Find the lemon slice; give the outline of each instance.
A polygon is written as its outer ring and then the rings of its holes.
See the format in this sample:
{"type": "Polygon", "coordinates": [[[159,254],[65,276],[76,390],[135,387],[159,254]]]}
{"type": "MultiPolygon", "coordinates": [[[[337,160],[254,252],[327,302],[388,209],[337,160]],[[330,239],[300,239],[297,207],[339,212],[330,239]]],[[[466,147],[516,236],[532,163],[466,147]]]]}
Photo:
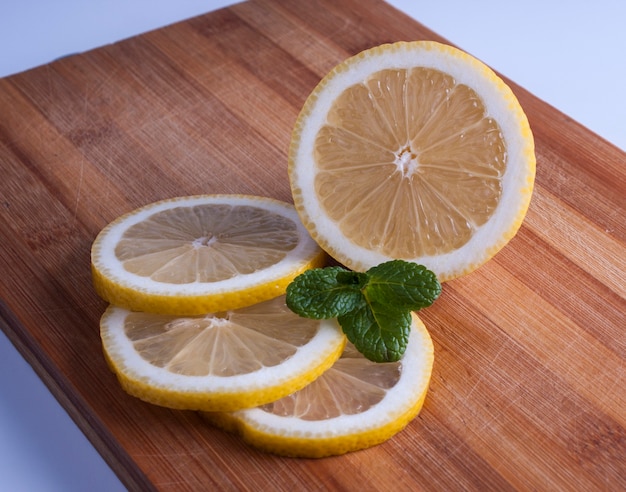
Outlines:
{"type": "Polygon", "coordinates": [[[406,352],[400,361],[391,363],[377,363],[367,360],[348,343],[342,356],[333,366],[312,383],[301,390],[277,401],[258,407],[230,413],[214,412],[202,414],[208,421],[229,431],[240,434],[248,443],[262,450],[286,456],[315,458],[341,454],[370,447],[384,442],[402,430],[419,412],[423,405],[429,385],[434,357],[432,340],[420,319],[414,313],[412,327],[406,352]]]}
{"type": "Polygon", "coordinates": [[[105,357],[124,390],[130,394],[151,403],[171,408],[216,411],[228,411],[255,406],[279,399],[305,386],[330,367],[341,355],[346,339],[335,321],[310,320],[297,316],[285,306],[284,295],[256,305],[223,313],[184,317],[135,312],[110,305],[101,318],[101,335],[105,357]]]}
{"type": "Polygon", "coordinates": [[[247,306],[281,295],[293,278],[307,269],[322,265],[326,256],[306,231],[292,205],[268,198],[236,195],[208,195],[170,199],[147,205],[117,219],[103,229],[93,243],[91,255],[92,276],[95,288],[99,295],[112,304],[132,310],[168,314],[201,314],[247,306]]]}
{"type": "Polygon", "coordinates": [[[534,142],[527,118],[510,88],[491,70],[478,60],[455,48],[435,42],[419,41],[384,45],[367,50],[341,63],[322,80],[305,102],[293,132],[289,158],[289,174],[295,206],[309,232],[328,253],[350,268],[362,271],[390,259],[403,259],[425,265],[443,281],[467,274],[488,260],[514,236],[524,219],[532,194],[535,172],[534,142]]]}

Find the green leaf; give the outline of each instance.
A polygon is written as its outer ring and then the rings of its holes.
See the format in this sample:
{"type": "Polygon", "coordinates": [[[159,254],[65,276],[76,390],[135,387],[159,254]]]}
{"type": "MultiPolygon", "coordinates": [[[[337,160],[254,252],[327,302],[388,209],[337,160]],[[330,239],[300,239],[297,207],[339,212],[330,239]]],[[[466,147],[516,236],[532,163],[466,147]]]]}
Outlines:
{"type": "Polygon", "coordinates": [[[347,337],[364,356],[370,360],[377,362],[391,362],[399,360],[405,352],[411,327],[411,311],[395,309],[384,304],[363,301],[356,309],[337,318],[347,337]]]}
{"type": "Polygon", "coordinates": [[[337,317],[350,312],[362,301],[363,297],[360,288],[361,280],[359,276],[364,274],[351,275],[355,273],[340,267],[329,267],[309,270],[295,278],[287,288],[286,305],[299,316],[316,319],[328,319],[337,317]]]}
{"type": "Polygon", "coordinates": [[[298,276],[287,288],[287,306],[300,316],[317,319],[337,318],[346,336],[365,357],[376,362],[398,361],[405,352],[411,327],[411,312],[431,305],[441,292],[441,286],[434,273],[421,265],[401,260],[393,260],[374,267],[364,273],[351,271],[341,267],[329,267],[310,270],[298,276]]]}
{"type": "Polygon", "coordinates": [[[371,268],[367,272],[368,280],[364,293],[367,299],[373,302],[408,310],[415,311],[429,306],[437,299],[441,292],[441,286],[435,274],[422,265],[401,260],[392,260],[371,268]]]}

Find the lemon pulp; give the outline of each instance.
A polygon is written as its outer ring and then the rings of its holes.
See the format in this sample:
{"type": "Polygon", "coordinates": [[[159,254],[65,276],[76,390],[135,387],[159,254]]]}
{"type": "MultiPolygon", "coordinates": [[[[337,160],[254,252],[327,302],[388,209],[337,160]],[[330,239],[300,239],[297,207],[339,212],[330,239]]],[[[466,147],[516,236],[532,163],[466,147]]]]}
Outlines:
{"type": "Polygon", "coordinates": [[[300,242],[296,223],[283,215],[254,206],[233,204],[205,203],[187,207],[177,207],[157,212],[145,220],[128,228],[115,248],[115,253],[127,271],[157,281],[178,284],[197,282],[215,282],[243,274],[250,274],[280,262],[300,242]]]}
{"type": "Polygon", "coordinates": [[[315,141],[315,159],[318,169],[315,179],[315,188],[323,208],[345,235],[358,245],[379,251],[386,256],[403,259],[444,254],[459,248],[469,241],[475,230],[489,219],[499,202],[502,188],[501,180],[506,168],[506,147],[497,122],[487,115],[482,101],[472,89],[439,70],[419,67],[410,69],[387,69],[372,74],[363,82],[347,88],[335,101],[315,141]],[[387,208],[373,207],[371,203],[386,202],[387,208]]]}

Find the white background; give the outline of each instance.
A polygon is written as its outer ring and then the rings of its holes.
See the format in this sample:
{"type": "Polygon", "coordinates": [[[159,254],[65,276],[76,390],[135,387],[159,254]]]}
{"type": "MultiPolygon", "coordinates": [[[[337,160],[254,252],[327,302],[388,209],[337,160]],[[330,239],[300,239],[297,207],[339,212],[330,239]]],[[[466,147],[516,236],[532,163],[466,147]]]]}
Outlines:
{"type": "MultiPolygon", "coordinates": [[[[523,2],[450,0],[430,1],[391,0],[392,4],[576,120],[622,149],[626,149],[626,2],[605,0],[585,1],[527,0],[523,2]]],[[[0,330],[0,489],[10,491],[46,492],[101,491],[113,492],[124,489],[113,473],[0,330]]],[[[230,1],[201,0],[0,0],[0,77],[24,71],[66,55],[85,51],[234,3],[230,1]]]]}

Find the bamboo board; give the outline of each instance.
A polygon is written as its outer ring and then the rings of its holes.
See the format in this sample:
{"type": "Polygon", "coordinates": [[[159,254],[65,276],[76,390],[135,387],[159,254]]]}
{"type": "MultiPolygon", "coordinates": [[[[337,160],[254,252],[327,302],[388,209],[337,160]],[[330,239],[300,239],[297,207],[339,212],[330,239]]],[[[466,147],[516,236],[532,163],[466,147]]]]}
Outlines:
{"type": "Polygon", "coordinates": [[[536,189],[526,221],[516,238],[493,260],[469,276],[447,283],[441,298],[421,314],[435,342],[435,366],[430,390],[422,413],[404,431],[385,444],[345,456],[316,460],[285,459],[253,451],[236,437],[207,426],[195,413],[168,410],[147,404],[124,394],[102,358],[97,323],[106,306],[91,289],[89,249],[98,231],[112,219],[146,203],[175,196],[208,193],[256,194],[291,201],[286,168],[287,147],[296,117],[308,93],[336,63],[368,47],[398,40],[441,39],[438,35],[379,0],[308,1],[252,0],[0,80],[0,325],[130,490],[137,490],[525,490],[626,490],[626,350],[625,329],[626,155],[509,80],[529,118],[535,136],[538,165],[536,189]]]}

